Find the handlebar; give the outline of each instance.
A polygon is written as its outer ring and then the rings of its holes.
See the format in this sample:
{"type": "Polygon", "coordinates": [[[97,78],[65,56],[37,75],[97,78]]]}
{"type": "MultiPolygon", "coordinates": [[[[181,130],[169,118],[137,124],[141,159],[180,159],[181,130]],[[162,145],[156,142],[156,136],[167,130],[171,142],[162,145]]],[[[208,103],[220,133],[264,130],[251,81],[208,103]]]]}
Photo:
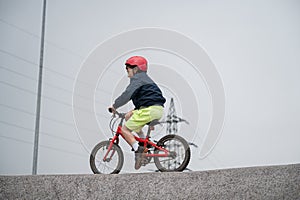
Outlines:
{"type": "Polygon", "coordinates": [[[108,108],[108,111],[111,113],[113,113],[113,117],[115,117],[115,115],[118,115],[120,119],[121,117],[122,119],[125,118],[126,113],[119,113],[119,112],[115,110],[115,111],[114,113],[112,108],[108,108]]]}

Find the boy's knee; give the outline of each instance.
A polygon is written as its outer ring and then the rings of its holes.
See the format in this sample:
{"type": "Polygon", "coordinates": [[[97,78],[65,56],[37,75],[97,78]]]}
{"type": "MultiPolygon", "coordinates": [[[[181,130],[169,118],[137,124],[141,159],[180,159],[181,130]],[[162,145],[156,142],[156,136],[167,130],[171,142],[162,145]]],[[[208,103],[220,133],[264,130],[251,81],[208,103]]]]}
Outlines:
{"type": "Polygon", "coordinates": [[[122,133],[125,134],[131,133],[131,130],[129,129],[124,125],[121,129],[122,133]]]}
{"type": "Polygon", "coordinates": [[[131,117],[133,115],[133,111],[129,111],[131,112],[126,113],[125,117],[125,121],[128,121],[131,117]]]}

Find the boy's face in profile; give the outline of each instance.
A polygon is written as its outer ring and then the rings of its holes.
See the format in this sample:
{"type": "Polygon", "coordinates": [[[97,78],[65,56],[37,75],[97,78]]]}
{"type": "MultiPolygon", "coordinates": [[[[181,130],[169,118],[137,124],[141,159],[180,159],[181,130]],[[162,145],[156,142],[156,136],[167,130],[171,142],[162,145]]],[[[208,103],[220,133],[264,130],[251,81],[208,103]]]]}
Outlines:
{"type": "Polygon", "coordinates": [[[131,78],[135,75],[134,74],[135,67],[127,66],[126,65],[126,70],[129,78],[131,78]]]}

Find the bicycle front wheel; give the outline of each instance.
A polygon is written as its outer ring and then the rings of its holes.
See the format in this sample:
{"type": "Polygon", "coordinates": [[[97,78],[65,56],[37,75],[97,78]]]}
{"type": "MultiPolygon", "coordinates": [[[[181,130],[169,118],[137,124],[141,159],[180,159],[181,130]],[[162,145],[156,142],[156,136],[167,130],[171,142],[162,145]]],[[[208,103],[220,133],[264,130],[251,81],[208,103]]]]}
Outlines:
{"type": "Polygon", "coordinates": [[[110,141],[104,141],[97,144],[92,151],[90,157],[90,166],[94,174],[116,174],[120,172],[123,165],[124,160],[124,156],[122,151],[120,147],[116,144],[113,144],[111,149],[109,150],[108,148],[110,144],[110,141]]]}
{"type": "MultiPolygon", "coordinates": [[[[190,160],[191,154],[189,146],[185,139],[177,135],[166,135],[158,141],[157,145],[169,151],[170,156],[166,157],[154,157],[154,161],[156,166],[159,170],[163,172],[182,171],[186,168],[190,160]]],[[[160,149],[155,149],[155,154],[163,154],[165,153],[159,150],[160,149]]]]}

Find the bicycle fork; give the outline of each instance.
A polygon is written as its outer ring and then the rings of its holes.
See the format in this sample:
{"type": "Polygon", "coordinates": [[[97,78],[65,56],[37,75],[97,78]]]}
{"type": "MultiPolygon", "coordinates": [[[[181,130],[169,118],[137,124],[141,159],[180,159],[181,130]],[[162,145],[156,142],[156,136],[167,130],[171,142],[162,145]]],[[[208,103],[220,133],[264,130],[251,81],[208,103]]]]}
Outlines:
{"type": "Polygon", "coordinates": [[[108,157],[110,158],[107,158],[109,154],[112,149],[113,145],[114,145],[116,140],[117,140],[118,136],[118,134],[116,134],[110,141],[108,148],[107,146],[107,151],[103,159],[104,162],[109,162],[112,158],[116,151],[117,150],[113,150],[110,156],[108,157]]]}

